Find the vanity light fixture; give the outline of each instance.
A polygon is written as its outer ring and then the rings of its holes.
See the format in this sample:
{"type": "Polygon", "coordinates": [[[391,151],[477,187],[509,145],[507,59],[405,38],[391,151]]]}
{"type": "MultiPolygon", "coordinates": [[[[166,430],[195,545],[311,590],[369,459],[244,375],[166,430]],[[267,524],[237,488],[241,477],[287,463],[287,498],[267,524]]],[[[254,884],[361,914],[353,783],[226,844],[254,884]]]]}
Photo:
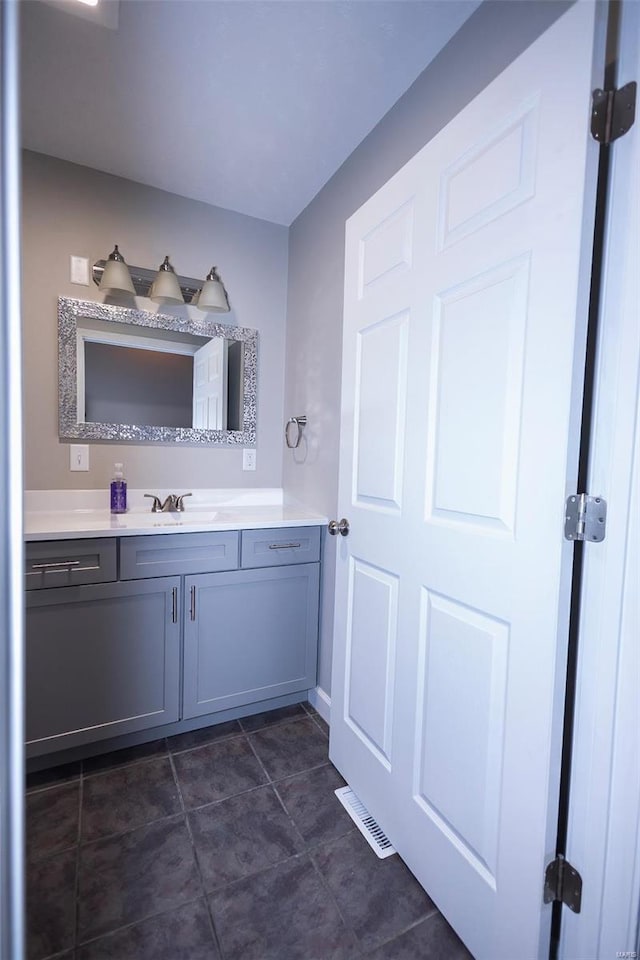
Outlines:
{"type": "Polygon", "coordinates": [[[126,293],[135,294],[135,289],[133,285],[130,273],[125,261],[116,244],[105,265],[99,284],[99,289],[105,293],[126,293]]]}
{"type": "Polygon", "coordinates": [[[160,267],[149,292],[150,299],[159,304],[172,305],[177,305],[184,304],[184,298],[174,269],[170,262],[167,254],[160,267]]]}
{"type": "Polygon", "coordinates": [[[127,266],[117,246],[107,260],[99,260],[93,264],[93,280],[101,291],[107,294],[132,294],[142,297],[148,297],[160,304],[190,304],[208,312],[228,312],[230,308],[226,291],[215,266],[203,280],[176,275],[168,256],[157,271],[135,266],[127,266]]]}
{"type": "Polygon", "coordinates": [[[201,291],[196,296],[193,302],[202,310],[213,312],[229,312],[229,306],[225,290],[221,282],[215,265],[207,276],[201,291]]]}

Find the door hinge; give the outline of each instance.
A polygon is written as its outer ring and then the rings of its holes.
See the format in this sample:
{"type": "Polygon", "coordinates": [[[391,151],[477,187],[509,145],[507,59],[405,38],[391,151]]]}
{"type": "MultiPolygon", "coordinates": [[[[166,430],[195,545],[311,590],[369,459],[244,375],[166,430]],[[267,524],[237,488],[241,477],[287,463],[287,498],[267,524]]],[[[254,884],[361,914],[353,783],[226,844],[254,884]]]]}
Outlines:
{"type": "Polygon", "coordinates": [[[564,535],[566,539],[573,541],[581,541],[600,542],[605,539],[607,505],[605,500],[601,497],[594,497],[584,494],[567,496],[565,507],[565,516],[564,535]]]}
{"type": "Polygon", "coordinates": [[[637,82],[633,81],[617,89],[605,91],[601,89],[595,89],[592,93],[591,131],[593,138],[602,144],[608,144],[627,133],[634,123],[636,103],[637,82]]]}
{"type": "Polygon", "coordinates": [[[557,901],[565,904],[575,913],[581,913],[582,878],[576,869],[559,853],[558,856],[546,866],[543,898],[545,904],[557,901]]]}

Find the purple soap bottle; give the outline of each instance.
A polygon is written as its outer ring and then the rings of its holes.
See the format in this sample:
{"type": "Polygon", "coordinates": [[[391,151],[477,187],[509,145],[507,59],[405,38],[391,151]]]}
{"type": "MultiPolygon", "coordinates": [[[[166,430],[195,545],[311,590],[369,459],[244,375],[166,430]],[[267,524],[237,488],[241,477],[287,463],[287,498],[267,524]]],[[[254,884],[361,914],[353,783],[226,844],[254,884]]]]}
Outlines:
{"type": "Polygon", "coordinates": [[[121,514],[127,512],[127,485],[123,475],[123,463],[115,463],[114,473],[114,477],[110,485],[110,508],[112,514],[121,514]]]}

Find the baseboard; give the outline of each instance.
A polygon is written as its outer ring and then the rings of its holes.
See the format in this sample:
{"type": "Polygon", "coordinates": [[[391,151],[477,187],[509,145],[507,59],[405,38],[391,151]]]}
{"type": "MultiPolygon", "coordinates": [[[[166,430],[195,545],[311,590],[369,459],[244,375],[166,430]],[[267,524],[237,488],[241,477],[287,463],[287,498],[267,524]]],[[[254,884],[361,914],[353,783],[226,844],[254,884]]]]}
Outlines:
{"type": "Polygon", "coordinates": [[[308,699],[311,704],[318,712],[323,719],[330,725],[331,699],[324,689],[317,687],[308,691],[308,699]]]}

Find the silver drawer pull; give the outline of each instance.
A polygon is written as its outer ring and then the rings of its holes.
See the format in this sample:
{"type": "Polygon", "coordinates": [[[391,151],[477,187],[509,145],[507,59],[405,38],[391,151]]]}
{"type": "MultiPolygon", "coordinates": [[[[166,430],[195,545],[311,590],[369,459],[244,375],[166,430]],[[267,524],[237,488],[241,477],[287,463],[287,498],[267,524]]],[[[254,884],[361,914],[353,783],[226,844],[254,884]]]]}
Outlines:
{"type": "Polygon", "coordinates": [[[270,544],[269,547],[270,550],[288,549],[298,548],[302,547],[300,543],[285,543],[281,544],[270,544]]]}
{"type": "MultiPolygon", "coordinates": [[[[67,568],[80,565],[81,560],[67,560],[67,561],[32,563],[31,568],[32,570],[41,569],[45,570],[49,569],[65,567],[67,568]]],[[[91,567],[85,569],[98,569],[98,567],[91,567]]]]}

